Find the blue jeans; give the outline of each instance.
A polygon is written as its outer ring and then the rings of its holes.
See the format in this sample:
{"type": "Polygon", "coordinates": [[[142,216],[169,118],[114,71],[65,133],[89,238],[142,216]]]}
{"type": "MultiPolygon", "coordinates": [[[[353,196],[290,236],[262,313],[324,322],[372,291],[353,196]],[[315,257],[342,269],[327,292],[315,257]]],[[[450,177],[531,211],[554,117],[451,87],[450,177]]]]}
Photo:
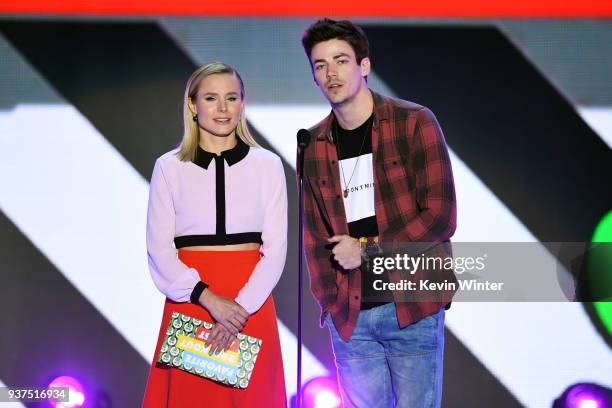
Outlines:
{"type": "Polygon", "coordinates": [[[394,302],[366,310],[361,310],[355,330],[347,343],[341,339],[328,313],[325,320],[330,331],[336,363],[341,394],[344,407],[372,408],[383,407],[421,408],[440,407],[441,402],[444,340],[444,307],[433,315],[424,318],[402,329],[398,325],[394,302]]]}

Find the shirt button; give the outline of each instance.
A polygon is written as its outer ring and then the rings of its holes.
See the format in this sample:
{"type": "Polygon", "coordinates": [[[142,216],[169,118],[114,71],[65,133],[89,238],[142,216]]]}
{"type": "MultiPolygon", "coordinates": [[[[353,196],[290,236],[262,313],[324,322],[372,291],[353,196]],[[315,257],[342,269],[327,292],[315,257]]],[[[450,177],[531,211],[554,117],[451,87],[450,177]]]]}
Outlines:
{"type": "Polygon", "coordinates": [[[331,163],[333,166],[335,164],[335,160],[332,160],[331,163]]]}
{"type": "Polygon", "coordinates": [[[359,296],[355,295],[354,298],[356,300],[360,299],[359,298],[359,296]]]}
{"type": "Polygon", "coordinates": [[[327,183],[325,182],[327,181],[323,180],[320,182],[324,185],[327,183]]]}
{"type": "Polygon", "coordinates": [[[336,198],[339,199],[342,197],[339,195],[337,195],[336,198]]]}
{"type": "Polygon", "coordinates": [[[393,165],[397,165],[397,161],[393,161],[393,165]]]}

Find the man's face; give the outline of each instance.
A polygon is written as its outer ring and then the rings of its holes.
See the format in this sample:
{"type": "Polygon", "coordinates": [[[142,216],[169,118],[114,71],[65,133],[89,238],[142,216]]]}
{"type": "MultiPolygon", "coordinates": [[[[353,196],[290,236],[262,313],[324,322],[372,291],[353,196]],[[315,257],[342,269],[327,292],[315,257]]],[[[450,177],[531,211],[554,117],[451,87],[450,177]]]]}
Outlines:
{"type": "Polygon", "coordinates": [[[340,105],[349,101],[357,95],[362,88],[367,88],[365,77],[369,74],[370,68],[369,58],[365,58],[358,64],[353,50],[349,43],[343,40],[336,39],[332,39],[317,44],[313,47],[310,58],[315,82],[329,102],[333,105],[340,105]]]}

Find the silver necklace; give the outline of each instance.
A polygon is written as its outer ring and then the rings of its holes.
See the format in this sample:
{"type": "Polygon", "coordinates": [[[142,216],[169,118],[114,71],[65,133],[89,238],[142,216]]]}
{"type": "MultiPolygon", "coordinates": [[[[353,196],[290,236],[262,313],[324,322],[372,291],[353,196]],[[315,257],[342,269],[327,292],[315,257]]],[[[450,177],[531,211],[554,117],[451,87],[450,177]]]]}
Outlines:
{"type": "MultiPolygon", "coordinates": [[[[344,198],[348,198],[349,192],[350,184],[354,175],[357,166],[365,143],[366,138],[370,130],[371,125],[370,118],[368,118],[368,125],[364,134],[362,142],[357,159],[354,166],[350,177],[348,183],[347,183],[345,178],[342,164],[340,160],[339,161],[342,176],[345,186],[343,193],[344,198]]],[[[340,146],[339,133],[338,131],[337,118],[334,122],[334,131],[336,136],[337,146],[339,156],[342,156],[340,150],[340,146]]]]}

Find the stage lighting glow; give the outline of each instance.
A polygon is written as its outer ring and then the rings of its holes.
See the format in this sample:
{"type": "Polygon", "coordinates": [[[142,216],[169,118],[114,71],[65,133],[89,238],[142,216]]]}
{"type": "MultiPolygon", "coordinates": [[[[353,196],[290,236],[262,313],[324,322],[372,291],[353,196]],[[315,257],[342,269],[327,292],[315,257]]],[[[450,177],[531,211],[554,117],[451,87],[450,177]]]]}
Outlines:
{"type": "Polygon", "coordinates": [[[315,408],[335,408],[340,406],[340,400],[335,393],[329,390],[322,390],[316,394],[315,399],[315,408]]]}
{"type": "MultiPolygon", "coordinates": [[[[598,224],[594,233],[592,240],[594,242],[612,242],[612,211],[609,211],[598,224]]],[[[612,302],[594,302],[593,305],[596,312],[607,331],[608,336],[612,336],[612,302]]]]}
{"type": "Polygon", "coordinates": [[[341,401],[336,381],[327,377],[315,377],[303,386],[303,408],[337,408],[341,406],[341,401]]]}
{"type": "Polygon", "coordinates": [[[598,402],[590,398],[586,398],[586,399],[581,400],[578,405],[579,408],[598,408],[598,402]]]}
{"type": "Polygon", "coordinates": [[[74,378],[69,376],[61,376],[54,379],[49,385],[49,387],[67,387],[69,390],[69,402],[57,402],[51,404],[55,408],[75,408],[80,407],[84,404],[85,400],[85,396],[84,389],[80,382],[74,378]]]}
{"type": "Polygon", "coordinates": [[[612,406],[612,390],[601,385],[590,383],[581,383],[570,386],[554,403],[552,408],[602,408],[612,406]]]}

